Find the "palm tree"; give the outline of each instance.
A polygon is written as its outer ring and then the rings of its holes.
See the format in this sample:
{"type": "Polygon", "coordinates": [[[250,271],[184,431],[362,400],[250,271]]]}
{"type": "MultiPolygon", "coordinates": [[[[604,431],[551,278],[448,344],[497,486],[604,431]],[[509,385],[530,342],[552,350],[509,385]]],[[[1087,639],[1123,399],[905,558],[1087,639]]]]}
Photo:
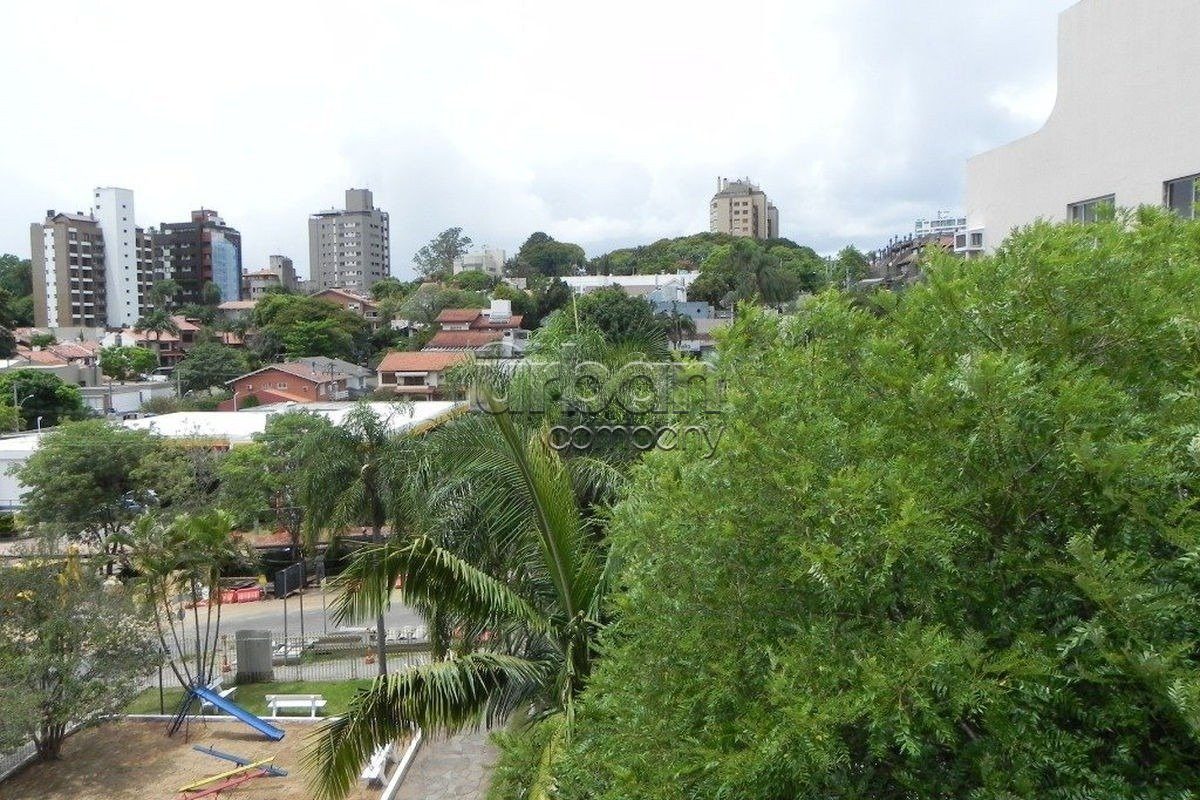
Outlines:
{"type": "Polygon", "coordinates": [[[695,320],[690,316],[680,313],[674,303],[670,311],[663,311],[656,315],[662,324],[667,336],[673,347],[678,348],[686,337],[694,336],[696,332],[695,320]]]}
{"type": "MultiPolygon", "coordinates": [[[[359,403],[349,412],[341,425],[315,430],[303,440],[300,451],[300,463],[305,465],[301,479],[300,500],[306,511],[306,532],[309,548],[321,531],[330,530],[334,532],[351,525],[367,524],[371,529],[371,541],[377,545],[383,541],[382,528],[396,502],[396,494],[405,484],[405,471],[409,465],[410,441],[390,432],[386,421],[376,414],[367,403],[359,403]]],[[[386,640],[384,608],[380,607],[376,616],[376,655],[380,677],[386,674],[386,640]]]]}
{"type": "Polygon", "coordinates": [[[182,514],[167,522],[148,513],[137,519],[129,532],[121,538],[131,551],[131,565],[140,576],[136,583],[146,604],[152,608],[156,629],[164,654],[176,653],[178,658],[168,658],[168,663],[180,684],[185,689],[209,683],[213,676],[221,623],[220,578],[223,571],[234,564],[253,562],[255,556],[247,545],[231,536],[232,520],[224,511],[212,511],[200,514],[182,514]],[[190,660],[186,652],[188,621],[184,615],[172,613],[172,603],[190,605],[195,652],[190,660]]]}
{"type": "Polygon", "coordinates": [[[489,632],[461,648],[455,656],[380,678],[355,698],[347,714],[324,725],[319,739],[305,757],[315,795],[325,800],[344,797],[376,747],[407,733],[413,724],[431,733],[451,734],[483,723],[490,726],[512,719],[555,728],[541,763],[549,767],[562,736],[570,733],[576,698],[591,670],[603,604],[613,569],[610,555],[586,508],[588,501],[610,494],[616,471],[589,459],[562,460],[548,445],[544,430],[520,431],[510,416],[492,405],[493,415],[471,415],[438,432],[440,454],[455,462],[454,479],[442,490],[448,499],[468,497],[475,510],[487,510],[487,527],[476,537],[493,551],[488,570],[462,555],[464,548],[439,541],[436,530],[395,538],[358,554],[342,578],[346,590],[336,604],[341,618],[360,619],[384,612],[393,586],[402,578],[402,600],[419,607],[433,605],[489,632]]]}
{"type": "Polygon", "coordinates": [[[158,362],[160,366],[162,362],[161,355],[161,337],[163,333],[174,334],[179,334],[179,328],[167,309],[155,308],[139,319],[135,325],[135,332],[154,333],[158,362]]]}

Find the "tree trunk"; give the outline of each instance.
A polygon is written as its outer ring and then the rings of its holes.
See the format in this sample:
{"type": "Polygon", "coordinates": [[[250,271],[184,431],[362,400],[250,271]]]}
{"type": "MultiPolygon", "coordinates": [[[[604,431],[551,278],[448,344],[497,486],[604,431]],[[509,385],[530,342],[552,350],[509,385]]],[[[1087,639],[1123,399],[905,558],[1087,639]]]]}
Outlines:
{"type": "Polygon", "coordinates": [[[38,759],[44,761],[59,760],[62,744],[65,738],[65,726],[61,724],[53,724],[44,727],[35,738],[35,743],[38,759]]]}
{"type": "MultiPolygon", "coordinates": [[[[376,625],[376,641],[378,672],[379,676],[383,677],[387,675],[386,652],[386,632],[384,615],[381,611],[377,618],[376,625]]],[[[372,528],[372,542],[377,545],[382,543],[381,523],[375,522],[372,528]]],[[[388,587],[389,594],[392,587],[388,587]]]]}

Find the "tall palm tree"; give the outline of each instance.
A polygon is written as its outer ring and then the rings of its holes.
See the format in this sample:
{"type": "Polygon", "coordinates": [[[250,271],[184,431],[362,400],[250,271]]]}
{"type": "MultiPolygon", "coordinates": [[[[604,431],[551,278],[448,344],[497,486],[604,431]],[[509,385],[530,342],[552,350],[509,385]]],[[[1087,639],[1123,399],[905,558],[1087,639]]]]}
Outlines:
{"type": "Polygon", "coordinates": [[[223,510],[199,514],[182,514],[167,522],[148,513],[137,519],[122,541],[130,550],[131,565],[140,576],[136,583],[145,602],[152,608],[157,632],[164,654],[176,653],[178,658],[168,658],[169,665],[183,688],[210,683],[213,676],[221,623],[220,575],[233,564],[254,562],[253,552],[245,543],[231,536],[232,520],[223,510]],[[188,618],[171,612],[172,603],[185,601],[190,607],[195,653],[187,654],[188,618]]]}
{"type": "Polygon", "coordinates": [[[174,335],[179,333],[179,328],[168,310],[160,308],[156,308],[151,310],[138,320],[135,326],[135,332],[153,333],[155,337],[156,351],[159,365],[162,365],[161,350],[161,336],[165,333],[174,335]]]}
{"type": "Polygon", "coordinates": [[[695,320],[690,316],[679,312],[674,303],[670,311],[663,311],[656,315],[662,324],[667,336],[673,347],[678,348],[686,337],[694,336],[696,332],[695,320]]]}
{"type": "MultiPolygon", "coordinates": [[[[377,415],[366,402],[355,405],[339,426],[314,430],[301,444],[300,463],[304,464],[299,498],[306,514],[306,534],[309,546],[322,531],[337,531],[348,526],[366,524],[371,528],[371,541],[377,545],[383,542],[382,529],[396,500],[396,493],[406,484],[405,471],[409,466],[410,443],[408,438],[391,434],[387,421],[377,415]]],[[[376,657],[380,676],[387,675],[384,609],[381,605],[376,616],[376,657]]]]}
{"type": "Polygon", "coordinates": [[[488,510],[486,538],[501,555],[486,569],[462,556],[461,550],[440,541],[434,531],[396,538],[358,554],[343,577],[345,590],[335,610],[344,619],[363,619],[386,609],[392,586],[402,578],[401,598],[419,607],[430,603],[490,633],[452,657],[380,678],[355,698],[346,716],[328,722],[305,758],[315,795],[323,800],[344,797],[376,747],[405,734],[414,724],[428,732],[449,734],[484,723],[489,726],[511,719],[555,727],[542,762],[549,767],[562,733],[569,733],[576,698],[591,670],[604,601],[613,569],[609,553],[586,510],[586,501],[606,494],[617,473],[589,459],[562,460],[548,445],[544,430],[521,431],[509,416],[492,406],[493,414],[463,418],[444,431],[441,451],[455,460],[458,485],[471,487],[470,499],[476,509],[488,510]]]}

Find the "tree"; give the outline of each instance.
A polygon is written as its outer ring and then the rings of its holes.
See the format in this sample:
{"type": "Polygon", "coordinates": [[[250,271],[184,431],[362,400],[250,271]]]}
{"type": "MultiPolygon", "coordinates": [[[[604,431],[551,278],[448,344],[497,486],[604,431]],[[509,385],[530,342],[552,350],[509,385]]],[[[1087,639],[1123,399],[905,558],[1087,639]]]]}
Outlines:
{"type": "MultiPolygon", "coordinates": [[[[221,288],[211,281],[205,281],[202,287],[200,298],[201,305],[211,307],[215,307],[223,301],[221,288]]],[[[231,299],[237,299],[236,297],[231,299]]]]}
{"type": "Polygon", "coordinates": [[[543,232],[535,232],[522,245],[514,259],[513,270],[518,276],[529,277],[537,275],[548,276],[557,276],[570,275],[587,260],[584,251],[578,244],[559,242],[543,232]]]}
{"type": "Polygon", "coordinates": [[[161,366],[161,338],[163,334],[178,335],[179,327],[167,308],[153,308],[137,321],[134,331],[154,334],[155,342],[155,350],[161,366]]]}
{"type": "Polygon", "coordinates": [[[1034,225],[1009,239],[995,256],[966,262],[937,257],[920,285],[870,296],[871,308],[842,293],[824,293],[788,319],[747,310],[722,346],[721,368],[737,378],[717,458],[705,461],[688,452],[652,454],[611,516],[612,545],[625,559],[614,627],[580,704],[576,734],[555,775],[562,798],[998,797],[1185,797],[1200,781],[1195,697],[1199,697],[1200,579],[1193,564],[1200,533],[1193,507],[1200,484],[1199,400],[1194,393],[1197,345],[1190,333],[1200,318],[1200,224],[1147,209],[1091,225],[1034,225]]]}
{"type": "Polygon", "coordinates": [[[128,346],[117,346],[100,349],[99,366],[103,374],[122,383],[153,371],[157,363],[155,352],[147,348],[128,346]]]}
{"type": "Polygon", "coordinates": [[[301,499],[305,466],[301,456],[304,440],[311,435],[326,435],[332,426],[325,417],[302,411],[271,414],[262,433],[254,436],[256,443],[236,448],[220,463],[221,494],[220,505],[232,513],[239,524],[253,525],[270,520],[288,533],[293,548],[297,553],[303,548],[304,510],[301,499]]]}
{"type": "Polygon", "coordinates": [[[483,308],[488,306],[488,300],[485,294],[454,288],[444,288],[435,286],[421,287],[406,299],[395,311],[395,317],[432,325],[441,311],[449,308],[483,308]]]}
{"type": "Polygon", "coordinates": [[[221,468],[224,461],[233,455],[208,447],[159,439],[154,447],[140,459],[131,476],[136,487],[135,492],[148,504],[154,505],[171,514],[204,512],[211,509],[221,484],[221,468]]]}
{"type": "Polygon", "coordinates": [[[282,356],[330,356],[357,362],[365,355],[370,343],[371,328],[365,319],[330,302],[304,295],[270,294],[260,300],[253,311],[252,320],[258,332],[254,346],[260,358],[266,361],[276,360],[282,356]]]}
{"type": "Polygon", "coordinates": [[[664,329],[669,340],[674,347],[678,348],[684,340],[695,335],[697,330],[695,320],[690,316],[679,312],[677,307],[673,305],[671,311],[662,311],[655,315],[664,329]]]}
{"type": "Polygon", "coordinates": [[[450,278],[450,283],[459,288],[470,291],[488,291],[496,285],[497,279],[480,270],[464,270],[450,278]]]}
{"type": "Polygon", "coordinates": [[[283,332],[281,342],[286,357],[290,359],[321,356],[335,358],[355,355],[354,338],[333,319],[327,318],[315,321],[297,321],[283,332]]]}
{"type": "Polygon", "coordinates": [[[371,286],[371,295],[377,302],[390,297],[405,296],[415,289],[419,282],[402,282],[391,276],[380,279],[371,286]]]}
{"type": "Polygon", "coordinates": [[[419,273],[429,279],[444,279],[453,274],[453,263],[455,259],[467,253],[472,241],[470,237],[463,235],[461,227],[454,227],[445,230],[424,246],[414,255],[413,262],[419,273]]]}
{"type": "MultiPolygon", "coordinates": [[[[299,501],[305,510],[309,540],[314,542],[321,531],[336,532],[349,525],[365,525],[371,528],[372,542],[382,542],[382,528],[395,505],[396,493],[401,491],[405,480],[409,449],[407,441],[389,431],[387,421],[376,414],[367,403],[358,403],[347,415],[341,425],[335,427],[315,428],[302,440],[299,457],[304,469],[300,482],[299,501]]],[[[382,607],[376,617],[376,657],[380,676],[386,675],[386,634],[382,607]]]]}
{"type": "Polygon", "coordinates": [[[30,347],[43,348],[52,346],[58,343],[56,337],[50,333],[35,333],[30,336],[30,347]]]}
{"type": "Polygon", "coordinates": [[[172,279],[162,279],[155,282],[150,291],[149,296],[151,306],[155,309],[164,311],[169,314],[174,307],[176,299],[182,290],[179,283],[172,279]]]}
{"type": "Polygon", "coordinates": [[[147,432],[121,428],[101,419],[64,424],[43,436],[38,448],[15,473],[25,492],[23,496],[23,513],[30,522],[43,525],[68,538],[104,547],[112,536],[134,517],[138,503],[134,471],[143,458],[158,445],[147,432]]]}
{"type": "Polygon", "coordinates": [[[0,685],[0,746],[7,752],[32,738],[40,760],[57,760],[70,725],[87,725],[120,712],[139,690],[139,680],[155,668],[153,637],[144,618],[119,588],[107,588],[74,550],[67,557],[34,555],[0,572],[0,673],[6,678],[0,685]]]}
{"type": "MultiPolygon", "coordinates": [[[[400,580],[403,601],[457,615],[477,635],[468,638],[455,656],[381,678],[353,700],[348,714],[323,726],[317,745],[305,755],[315,796],[324,799],[345,796],[375,747],[418,725],[429,735],[454,733],[482,722],[491,725],[515,716],[550,733],[537,761],[551,765],[572,724],[576,696],[587,681],[596,653],[594,646],[610,576],[607,549],[578,502],[579,487],[592,483],[551,451],[539,429],[522,433],[505,413],[467,417],[445,431],[435,460],[450,466],[438,495],[448,500],[449,520],[473,519],[474,544],[444,542],[445,518],[358,554],[348,569],[338,614],[355,620],[381,613],[389,605],[391,589],[400,580]],[[497,561],[484,554],[504,552],[497,561]],[[473,553],[474,559],[463,558],[464,549],[473,553]]],[[[411,517],[394,521],[395,530],[411,530],[411,517]]]]}
{"type": "Polygon", "coordinates": [[[36,427],[40,418],[42,427],[51,427],[65,420],[80,419],[88,413],[81,393],[78,388],[63,381],[53,374],[30,368],[24,368],[0,373],[0,404],[11,405],[16,402],[23,429],[36,427]]]}
{"type": "Polygon", "coordinates": [[[869,262],[865,255],[855,247],[851,245],[844,248],[839,252],[834,260],[831,280],[842,282],[847,287],[856,282],[865,278],[869,275],[869,262]]]}
{"type": "Polygon", "coordinates": [[[5,318],[4,325],[10,327],[30,326],[34,325],[32,288],[31,263],[30,259],[21,259],[11,254],[1,254],[0,259],[0,292],[4,292],[4,306],[0,310],[0,315],[5,318]]]}
{"type": "Polygon", "coordinates": [[[6,327],[0,327],[0,358],[9,359],[15,356],[17,343],[13,333],[6,327]]]}
{"type": "Polygon", "coordinates": [[[176,368],[175,374],[182,391],[196,391],[205,390],[215,386],[221,386],[246,372],[246,364],[244,356],[237,350],[223,345],[212,343],[204,343],[195,345],[176,368]]]}
{"type": "Polygon", "coordinates": [[[247,544],[231,536],[231,518],[221,510],[204,513],[179,515],[167,522],[147,513],[139,518],[123,541],[131,553],[131,563],[139,576],[133,585],[146,606],[152,610],[155,626],[162,652],[173,656],[167,662],[181,687],[186,689],[209,684],[215,676],[222,611],[220,577],[223,571],[237,565],[254,564],[254,554],[247,544]],[[187,652],[188,620],[184,612],[184,606],[191,609],[192,652],[187,652]]]}

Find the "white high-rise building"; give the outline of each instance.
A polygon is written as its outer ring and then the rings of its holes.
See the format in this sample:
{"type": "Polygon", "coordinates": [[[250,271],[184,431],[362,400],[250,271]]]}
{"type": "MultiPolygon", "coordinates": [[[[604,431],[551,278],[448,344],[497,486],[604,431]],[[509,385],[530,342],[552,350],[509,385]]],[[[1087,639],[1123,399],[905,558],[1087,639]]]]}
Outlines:
{"type": "Polygon", "coordinates": [[[134,212],[134,196],[131,190],[114,187],[102,187],[94,189],[93,212],[103,234],[105,263],[106,324],[110,327],[128,327],[136,323],[140,315],[139,288],[139,244],[134,212]]]}

